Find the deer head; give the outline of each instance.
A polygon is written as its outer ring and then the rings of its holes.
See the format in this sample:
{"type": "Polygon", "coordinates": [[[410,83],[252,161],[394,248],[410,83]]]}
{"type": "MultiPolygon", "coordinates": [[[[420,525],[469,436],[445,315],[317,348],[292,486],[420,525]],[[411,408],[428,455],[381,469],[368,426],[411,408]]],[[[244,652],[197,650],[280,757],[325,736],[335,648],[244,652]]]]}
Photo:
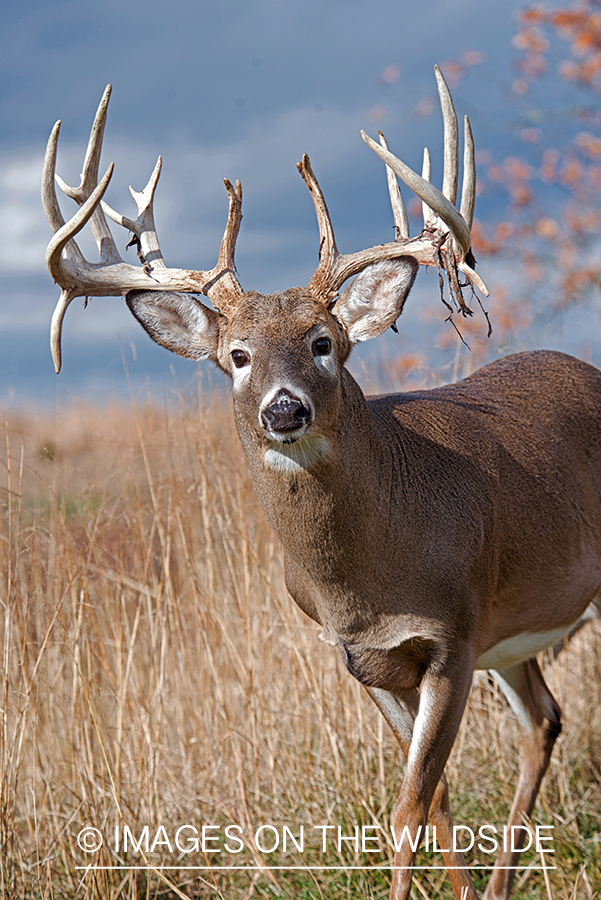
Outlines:
{"type": "Polygon", "coordinates": [[[385,160],[396,233],[392,242],[347,255],[339,253],[325,200],[306,154],[297,166],[313,198],[320,232],[319,264],[308,285],[267,296],[242,290],[235,271],[234,251],[241,220],[242,186],[224,181],[229,200],[228,220],[215,267],[200,271],[168,268],[162,257],[154,223],[153,199],[161,168],[160,157],[146,188],[140,193],[130,189],[138,208],[137,218],[132,220],[114,211],[102,200],[112,175],[112,165],[98,182],[99,162],[110,91],[107,86],[93,125],[79,188],[69,187],[54,173],[60,122],[52,129],[45,160],[42,194],[47,217],[54,234],[47,251],[48,270],[62,289],[51,326],[51,347],[57,373],[61,365],[61,333],[64,314],[74,297],[125,295],[128,306],[154,341],[183,357],[212,360],[232,378],[237,412],[268,448],[268,457],[276,467],[292,454],[291,446],[301,440],[294,452],[307,461],[328,453],[329,435],[336,429],[341,370],[354,344],[377,336],[396,323],[420,265],[444,268],[456,300],[466,310],[461,287],[476,286],[486,294],[486,288],[474,271],[469,241],[475,194],[474,148],[469,121],[465,120],[464,180],[460,210],[455,207],[458,177],[457,120],[447,85],[437,67],[436,71],[445,131],[445,161],[442,193],[430,183],[428,152],[421,178],[390,153],[383,134],[377,144],[363,133],[364,140],[385,160]],[[396,174],[424,201],[424,230],[411,239],[396,174]],[[133,232],[132,243],[138,247],[139,267],[124,262],[117,249],[105,216],[133,232]],[[88,221],[99,250],[99,263],[87,262],[74,239],[88,221]],[[55,193],[55,178],[62,190],[79,204],[80,210],[65,224],[55,193]],[[202,304],[193,293],[208,295],[214,308],[202,304]],[[358,276],[341,295],[338,291],[351,276],[358,276]],[[459,272],[467,279],[461,286],[459,272]]]}

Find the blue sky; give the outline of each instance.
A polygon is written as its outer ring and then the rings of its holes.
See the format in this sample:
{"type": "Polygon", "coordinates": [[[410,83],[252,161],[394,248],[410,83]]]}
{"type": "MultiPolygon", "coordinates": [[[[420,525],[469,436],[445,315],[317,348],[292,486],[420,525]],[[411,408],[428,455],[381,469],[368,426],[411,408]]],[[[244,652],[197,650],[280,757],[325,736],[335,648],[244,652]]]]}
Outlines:
{"type": "MultiPolygon", "coordinates": [[[[214,262],[228,207],[221,178],[241,179],[244,191],[244,219],[236,252],[242,287],[270,291],[308,282],[317,261],[317,233],[311,201],[294,164],[308,151],[330,207],[340,249],[347,252],[389,240],[391,224],[382,163],[362,143],[358,132],[384,130],[394,152],[417,169],[424,144],[430,146],[439,178],[441,127],[439,114],[418,115],[434,94],[433,65],[474,50],[484,51],[487,60],[453,93],[459,114],[470,114],[478,147],[509,152],[513,138],[505,123],[514,115],[506,90],[512,78],[514,12],[526,4],[512,0],[331,0],[327,2],[274,0],[88,2],[84,0],[18,3],[8,0],[3,4],[2,77],[0,128],[0,401],[5,405],[66,403],[76,395],[100,401],[126,392],[122,354],[136,384],[168,382],[174,365],[179,379],[194,378],[195,367],[154,346],[131,318],[122,299],[105,298],[73,303],[65,321],[62,374],[55,376],[48,349],[48,325],[58,294],[43,265],[48,233],[39,198],[41,162],[47,137],[56,119],[63,119],[57,170],[69,183],[77,182],[91,121],[106,83],[113,84],[102,164],[117,164],[107,201],[126,215],[134,212],[127,185],[142,189],[160,152],[164,159],[155,208],[158,232],[167,264],[209,269],[214,262]]],[[[437,302],[434,280],[422,278],[415,295],[437,302]]]]}

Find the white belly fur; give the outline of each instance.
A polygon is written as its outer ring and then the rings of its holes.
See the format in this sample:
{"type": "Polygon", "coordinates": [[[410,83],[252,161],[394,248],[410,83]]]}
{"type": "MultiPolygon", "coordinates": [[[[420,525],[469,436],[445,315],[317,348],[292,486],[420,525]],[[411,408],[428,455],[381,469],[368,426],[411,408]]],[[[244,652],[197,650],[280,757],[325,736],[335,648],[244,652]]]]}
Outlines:
{"type": "Polygon", "coordinates": [[[500,642],[480,656],[476,664],[476,669],[490,669],[499,670],[509,668],[521,662],[534,656],[539,652],[562,640],[567,635],[579,624],[600,614],[594,600],[586,609],[581,617],[577,622],[565,627],[544,632],[532,633],[526,632],[500,642]]]}

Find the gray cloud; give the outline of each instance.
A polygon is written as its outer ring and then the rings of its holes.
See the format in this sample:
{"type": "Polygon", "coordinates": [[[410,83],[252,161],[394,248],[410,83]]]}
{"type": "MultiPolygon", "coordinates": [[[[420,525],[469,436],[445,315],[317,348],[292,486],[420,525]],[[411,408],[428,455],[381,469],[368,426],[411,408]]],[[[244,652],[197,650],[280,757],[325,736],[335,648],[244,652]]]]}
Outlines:
{"type": "MultiPolygon", "coordinates": [[[[420,3],[397,0],[308,0],[300,5],[281,0],[209,0],[203,3],[107,0],[100,4],[75,0],[18,4],[11,0],[3,8],[0,110],[0,297],[1,341],[12,343],[4,353],[0,384],[10,382],[13,392],[37,370],[42,380],[52,375],[41,343],[57,292],[44,270],[43,255],[48,233],[39,202],[39,175],[45,140],[56,118],[63,118],[58,170],[67,181],[77,181],[93,113],[106,82],[114,82],[102,164],[115,160],[115,174],[107,200],[124,213],[133,211],[127,185],[142,188],[160,152],[165,164],[155,205],[162,250],[171,265],[211,266],[222,233],[227,206],[221,178],[242,179],[244,190],[244,221],[236,257],[243,286],[266,291],[308,281],[317,259],[317,233],[311,201],[294,165],[307,150],[326,194],[341,249],[352,250],[388,239],[391,224],[382,165],[361,142],[358,130],[384,128],[395,151],[411,165],[418,166],[424,142],[440,157],[439,115],[417,118],[414,111],[422,96],[434,96],[433,64],[473,48],[486,50],[488,80],[509,69],[512,11],[524,4],[508,0],[424,0],[420,3]],[[25,344],[17,354],[13,347],[27,329],[40,330],[40,348],[31,360],[25,344]],[[398,79],[381,78],[388,66],[399,70],[398,79]]],[[[128,336],[136,332],[118,300],[96,300],[89,311],[69,311],[65,332],[108,346],[116,329],[128,336]]],[[[484,80],[469,83],[469,100],[477,112],[503,102],[484,80]]],[[[459,113],[464,111],[464,89],[455,92],[459,113]]],[[[82,247],[93,254],[89,239],[82,238],[82,247]]]]}

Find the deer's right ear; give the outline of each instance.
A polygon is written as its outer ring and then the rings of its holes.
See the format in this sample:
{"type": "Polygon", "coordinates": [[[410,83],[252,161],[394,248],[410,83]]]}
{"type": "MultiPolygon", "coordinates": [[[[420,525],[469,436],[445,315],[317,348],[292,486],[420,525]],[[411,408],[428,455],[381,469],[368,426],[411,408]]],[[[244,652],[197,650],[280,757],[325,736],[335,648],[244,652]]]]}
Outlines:
{"type": "Polygon", "coordinates": [[[224,320],[220,313],[206,307],[190,294],[176,292],[130,291],[125,298],[129,309],[154,341],[180,356],[195,359],[210,359],[216,362],[219,336],[219,326],[224,320]]]}

